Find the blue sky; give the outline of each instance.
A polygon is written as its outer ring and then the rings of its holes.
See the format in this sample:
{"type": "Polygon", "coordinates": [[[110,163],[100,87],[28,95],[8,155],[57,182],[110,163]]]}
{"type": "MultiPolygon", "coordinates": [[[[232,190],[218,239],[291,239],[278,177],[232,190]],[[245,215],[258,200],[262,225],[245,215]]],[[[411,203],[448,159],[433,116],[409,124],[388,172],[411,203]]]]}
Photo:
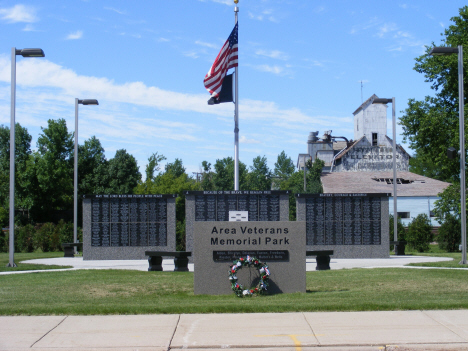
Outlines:
{"type": "MultiPolygon", "coordinates": [[[[230,103],[208,106],[209,95],[203,85],[203,79],[234,25],[234,5],[232,0],[113,1],[99,0],[52,0],[20,1],[0,0],[0,124],[10,125],[10,108],[11,48],[43,48],[46,58],[17,58],[16,121],[26,128],[33,137],[33,149],[42,127],[46,127],[48,119],[65,118],[70,132],[74,131],[74,99],[98,98],[100,106],[79,106],[79,144],[94,135],[101,141],[109,160],[121,148],[134,155],[143,174],[148,157],[155,152],[165,155],[170,163],[176,158],[182,159],[188,173],[200,171],[202,160],[215,164],[215,160],[234,155],[234,106],[230,103]]],[[[250,166],[255,156],[266,156],[272,169],[279,153],[284,150],[296,163],[298,153],[306,153],[308,132],[332,130],[332,134],[353,138],[353,112],[372,94],[387,98],[395,97],[398,118],[410,98],[420,99],[432,93],[422,75],[414,71],[414,59],[424,53],[425,45],[441,44],[441,34],[465,2],[457,0],[370,1],[262,0],[239,0],[239,96],[240,160],[250,166]]],[[[391,108],[388,108],[388,133],[391,137],[391,108]]]]}

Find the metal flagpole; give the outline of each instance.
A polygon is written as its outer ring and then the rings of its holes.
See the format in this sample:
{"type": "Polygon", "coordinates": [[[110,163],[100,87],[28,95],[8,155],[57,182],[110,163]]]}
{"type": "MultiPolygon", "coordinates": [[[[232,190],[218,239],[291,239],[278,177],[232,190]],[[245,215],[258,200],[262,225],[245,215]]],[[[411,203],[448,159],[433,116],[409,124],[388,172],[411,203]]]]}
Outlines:
{"type": "MultiPolygon", "coordinates": [[[[235,132],[235,139],[234,154],[235,158],[234,173],[234,190],[239,191],[239,134],[238,111],[238,101],[239,103],[238,94],[238,64],[235,68],[235,111],[234,115],[235,123],[234,134],[235,132]]],[[[238,15],[239,9],[237,5],[239,0],[233,0],[236,5],[234,10],[235,14],[235,24],[237,24],[238,19],[238,15]]]]}

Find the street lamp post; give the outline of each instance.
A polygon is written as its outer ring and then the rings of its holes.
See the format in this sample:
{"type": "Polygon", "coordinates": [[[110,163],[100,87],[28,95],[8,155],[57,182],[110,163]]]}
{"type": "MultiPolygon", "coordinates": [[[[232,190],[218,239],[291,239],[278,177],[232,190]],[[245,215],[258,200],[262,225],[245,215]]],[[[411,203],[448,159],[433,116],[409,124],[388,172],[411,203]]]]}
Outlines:
{"type": "Polygon", "coordinates": [[[461,231],[462,253],[462,259],[460,264],[467,264],[467,253],[466,230],[466,195],[465,172],[465,162],[466,158],[465,153],[465,141],[464,118],[464,96],[463,73],[463,46],[459,45],[457,48],[453,47],[433,47],[429,54],[434,56],[447,55],[457,53],[458,55],[458,79],[459,101],[459,120],[460,158],[460,182],[461,192],[460,190],[461,198],[461,231]]]}
{"type": "MultiPolygon", "coordinates": [[[[99,105],[98,100],[94,99],[87,99],[81,100],[75,97],[75,126],[74,159],[74,232],[73,241],[74,243],[78,242],[77,239],[77,230],[78,218],[77,214],[78,204],[78,104],[87,105],[99,105]]],[[[75,248],[75,254],[76,252],[76,246],[75,248]]]]}
{"type": "Polygon", "coordinates": [[[9,262],[7,267],[16,267],[14,260],[14,226],[15,204],[15,114],[16,92],[16,56],[20,55],[24,57],[45,57],[44,53],[42,49],[17,49],[13,47],[11,51],[11,109],[10,132],[10,173],[9,220],[9,262]]]}
{"type": "Polygon", "coordinates": [[[395,106],[395,99],[393,96],[391,99],[381,98],[375,98],[372,103],[379,103],[383,104],[392,103],[392,125],[393,141],[392,145],[393,151],[393,195],[394,217],[394,241],[397,241],[397,221],[398,217],[397,210],[397,188],[396,165],[396,129],[395,106]]]}

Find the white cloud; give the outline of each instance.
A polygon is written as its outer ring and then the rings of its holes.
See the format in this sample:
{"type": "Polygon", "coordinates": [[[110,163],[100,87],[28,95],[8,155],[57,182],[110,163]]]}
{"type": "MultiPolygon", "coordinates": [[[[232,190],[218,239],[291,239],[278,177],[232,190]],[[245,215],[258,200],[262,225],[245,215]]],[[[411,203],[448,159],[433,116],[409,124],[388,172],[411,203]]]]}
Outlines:
{"type": "Polygon", "coordinates": [[[38,19],[36,15],[36,11],[34,7],[18,4],[11,8],[0,8],[0,15],[2,19],[10,23],[24,22],[29,23],[36,22],[38,19]]]}
{"type": "Polygon", "coordinates": [[[256,55],[265,56],[270,58],[284,60],[288,60],[289,58],[290,57],[286,54],[278,50],[270,50],[272,51],[264,50],[260,49],[255,52],[256,55]]]}
{"type": "Polygon", "coordinates": [[[66,38],[66,40],[72,40],[81,39],[83,35],[83,31],[77,30],[79,31],[73,32],[75,33],[70,33],[66,38]]]}
{"type": "Polygon", "coordinates": [[[381,26],[380,25],[379,31],[376,35],[380,37],[382,37],[386,35],[388,33],[396,31],[398,28],[396,24],[394,23],[386,23],[381,26]]]}
{"type": "Polygon", "coordinates": [[[282,74],[284,71],[285,70],[281,67],[274,65],[276,66],[273,66],[265,64],[266,65],[261,65],[251,66],[254,68],[260,71],[277,74],[282,74]]]}
{"type": "Polygon", "coordinates": [[[222,4],[227,5],[234,5],[234,2],[231,0],[210,0],[213,2],[222,4]]]}
{"type": "Polygon", "coordinates": [[[33,32],[37,31],[32,24],[27,24],[23,29],[23,31],[29,32],[33,32]]]}
{"type": "Polygon", "coordinates": [[[221,46],[205,42],[199,41],[197,40],[195,43],[196,45],[212,48],[216,49],[217,48],[221,48],[221,46]]]}
{"type": "Polygon", "coordinates": [[[253,139],[249,139],[244,136],[241,136],[239,140],[240,143],[245,144],[259,144],[260,142],[260,141],[253,139]]]}
{"type": "MultiPolygon", "coordinates": [[[[199,132],[200,124],[193,122],[194,113],[198,113],[202,119],[214,114],[222,124],[231,125],[232,107],[227,104],[218,105],[215,109],[207,104],[207,94],[187,94],[166,90],[153,86],[148,86],[141,82],[131,82],[123,84],[117,84],[106,78],[79,75],[71,70],[44,59],[21,60],[17,65],[17,75],[21,90],[19,108],[25,110],[18,114],[30,116],[29,125],[43,125],[44,121],[34,117],[46,114],[51,118],[58,118],[69,113],[69,107],[77,96],[98,98],[100,105],[98,109],[81,109],[88,116],[82,119],[83,136],[93,135],[97,129],[104,138],[111,140],[120,138],[145,143],[151,141],[141,140],[141,135],[149,135],[153,138],[169,140],[197,140],[201,137],[199,132]],[[139,111],[144,111],[146,116],[152,111],[165,117],[148,118],[134,117],[143,115],[139,111]],[[180,119],[175,120],[169,116],[176,113],[181,115],[180,119]],[[181,112],[190,112],[189,119],[181,112]]],[[[239,102],[243,120],[261,128],[280,128],[283,132],[307,129],[311,125],[322,126],[328,128],[337,128],[353,122],[351,117],[342,118],[333,116],[310,116],[296,108],[283,109],[273,102],[243,99],[239,102]]],[[[0,55],[0,82],[10,84],[10,63],[7,55],[0,55]]],[[[249,138],[244,140],[249,143],[256,143],[257,138],[249,138]]],[[[8,101],[0,101],[0,108],[8,105],[8,101]]]]}
{"type": "Polygon", "coordinates": [[[249,18],[252,19],[260,21],[263,21],[264,19],[268,19],[269,21],[277,23],[279,22],[276,17],[275,17],[272,15],[273,11],[274,10],[268,9],[263,11],[259,14],[255,14],[249,11],[248,14],[249,18]]]}
{"type": "Polygon", "coordinates": [[[126,13],[126,12],[115,8],[109,7],[104,7],[104,9],[108,10],[113,11],[121,15],[125,15],[126,13]]]}

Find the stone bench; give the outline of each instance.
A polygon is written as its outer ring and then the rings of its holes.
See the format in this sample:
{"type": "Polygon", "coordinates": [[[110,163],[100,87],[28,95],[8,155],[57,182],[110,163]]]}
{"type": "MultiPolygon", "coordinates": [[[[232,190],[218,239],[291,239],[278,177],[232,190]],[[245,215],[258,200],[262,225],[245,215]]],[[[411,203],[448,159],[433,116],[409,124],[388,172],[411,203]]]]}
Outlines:
{"type": "Polygon", "coordinates": [[[62,243],[62,245],[61,245],[64,251],[64,257],[74,257],[75,251],[75,246],[77,249],[82,249],[83,243],[62,243]]]}
{"type": "Polygon", "coordinates": [[[395,255],[405,255],[405,247],[407,243],[407,241],[390,241],[390,245],[394,245],[395,247],[395,255]]]}
{"type": "Polygon", "coordinates": [[[148,256],[149,267],[147,271],[163,271],[162,263],[163,257],[174,257],[174,267],[175,265],[174,271],[185,272],[189,271],[188,266],[189,261],[188,257],[191,256],[191,252],[179,251],[145,251],[145,255],[148,256]]]}
{"type": "Polygon", "coordinates": [[[334,250],[314,250],[312,251],[306,251],[306,256],[316,256],[316,264],[317,262],[316,270],[330,270],[330,256],[334,254],[334,250]]]}

